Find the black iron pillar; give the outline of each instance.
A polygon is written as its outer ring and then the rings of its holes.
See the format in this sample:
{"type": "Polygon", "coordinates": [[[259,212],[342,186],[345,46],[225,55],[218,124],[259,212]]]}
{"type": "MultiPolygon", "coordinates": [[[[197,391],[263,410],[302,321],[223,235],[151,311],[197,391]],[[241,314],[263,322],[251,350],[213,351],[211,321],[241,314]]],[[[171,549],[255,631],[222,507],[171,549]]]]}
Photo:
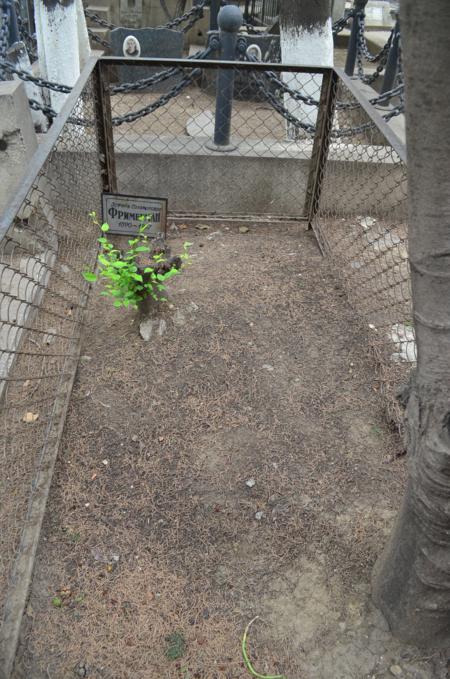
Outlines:
{"type": "Polygon", "coordinates": [[[400,26],[398,16],[395,23],[392,41],[389,51],[381,93],[384,94],[392,89],[394,85],[397,73],[399,61],[400,26]]]}
{"type": "Polygon", "coordinates": [[[349,76],[353,76],[356,62],[358,41],[360,26],[360,13],[365,11],[364,10],[368,0],[355,0],[354,5],[354,10],[355,14],[352,21],[351,35],[350,35],[345,66],[345,73],[349,76]]]}
{"type": "MultiPolygon", "coordinates": [[[[234,84],[235,73],[233,68],[219,68],[217,75],[216,103],[214,137],[213,142],[217,150],[231,150],[230,141],[231,120],[233,100],[234,84]]],[[[235,61],[238,32],[243,23],[243,16],[241,11],[236,5],[226,5],[220,11],[218,17],[219,33],[221,48],[221,61],[235,61]]]]}
{"type": "Polygon", "coordinates": [[[220,8],[221,0],[210,0],[210,24],[209,31],[218,31],[218,15],[220,8]]]}

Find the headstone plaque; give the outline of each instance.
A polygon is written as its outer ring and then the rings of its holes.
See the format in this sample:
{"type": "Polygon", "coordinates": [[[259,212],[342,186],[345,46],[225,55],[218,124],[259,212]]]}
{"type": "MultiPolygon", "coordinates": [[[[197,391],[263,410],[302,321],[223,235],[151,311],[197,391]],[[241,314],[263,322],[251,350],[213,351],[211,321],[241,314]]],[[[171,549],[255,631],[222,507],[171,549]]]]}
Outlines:
{"type": "MultiPolygon", "coordinates": [[[[182,58],[183,52],[184,34],[179,31],[163,28],[145,28],[141,29],[117,28],[110,32],[111,50],[114,56],[125,56],[135,58],[155,57],[182,58]],[[125,42],[130,43],[130,37],[135,37],[140,49],[140,54],[132,54],[128,52],[125,42]]],[[[118,79],[119,83],[132,82],[149,77],[160,71],[165,70],[165,66],[156,68],[136,66],[119,66],[118,71],[118,79]]],[[[151,88],[152,91],[165,92],[172,88],[179,78],[173,77],[151,88]]]]}
{"type": "Polygon", "coordinates": [[[109,224],[111,234],[126,235],[136,235],[143,222],[139,219],[142,215],[149,220],[150,226],[146,231],[146,235],[152,237],[156,237],[162,234],[166,235],[167,215],[167,199],[163,198],[143,197],[118,194],[102,193],[102,220],[109,224]]]}

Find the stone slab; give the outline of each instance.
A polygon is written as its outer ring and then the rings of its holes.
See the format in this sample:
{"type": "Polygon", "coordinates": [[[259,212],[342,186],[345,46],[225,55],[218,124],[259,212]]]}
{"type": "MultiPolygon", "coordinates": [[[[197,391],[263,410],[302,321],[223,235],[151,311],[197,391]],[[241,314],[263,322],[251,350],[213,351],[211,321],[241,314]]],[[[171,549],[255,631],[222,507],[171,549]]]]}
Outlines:
{"type": "MultiPolygon", "coordinates": [[[[129,36],[135,37],[140,45],[140,57],[145,58],[159,57],[176,58],[181,58],[183,54],[183,48],[184,38],[182,32],[164,28],[148,28],[138,29],[121,27],[112,30],[110,35],[112,56],[125,56],[123,50],[124,40],[129,36]]],[[[117,81],[121,83],[131,82],[150,77],[162,69],[161,68],[147,67],[119,66],[117,70],[117,81]]],[[[167,92],[179,78],[172,78],[153,87],[151,91],[167,92]]]]}

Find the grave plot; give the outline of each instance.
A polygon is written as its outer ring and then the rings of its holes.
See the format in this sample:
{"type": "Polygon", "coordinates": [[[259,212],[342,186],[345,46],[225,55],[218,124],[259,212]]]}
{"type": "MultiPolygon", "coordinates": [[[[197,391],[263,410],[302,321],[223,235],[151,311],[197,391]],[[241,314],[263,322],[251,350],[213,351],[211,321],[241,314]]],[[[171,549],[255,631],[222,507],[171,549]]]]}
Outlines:
{"type": "Polygon", "coordinates": [[[399,439],[385,424],[381,393],[364,339],[338,280],[321,254],[311,233],[296,225],[232,227],[225,223],[201,229],[183,228],[169,242],[175,253],[186,239],[193,243],[191,266],[172,283],[150,340],[144,343],[137,332],[135,311],[111,311],[110,301],[94,292],[90,304],[78,371],[38,556],[16,677],[77,676],[126,678],[167,677],[247,677],[240,646],[246,624],[259,614],[249,634],[249,653],[255,667],[262,673],[299,677],[387,676],[399,665],[407,676],[439,677],[414,649],[405,649],[390,638],[382,618],[370,603],[369,582],[372,565],[383,544],[403,490],[404,466],[399,439]]]}
{"type": "Polygon", "coordinates": [[[443,677],[443,659],[397,645],[370,601],[370,572],[390,530],[403,489],[404,467],[400,409],[393,406],[393,393],[406,377],[414,354],[406,247],[404,150],[387,134],[385,120],[367,112],[343,74],[325,69],[302,70],[302,81],[317,85],[316,103],[287,102],[281,73],[266,75],[262,64],[235,66],[238,87],[226,148],[218,148],[212,94],[218,68],[216,63],[177,62],[177,89],[162,94],[114,92],[113,68],[124,65],[108,58],[87,65],[64,116],[56,121],[39,159],[2,222],[1,276],[11,285],[1,300],[3,388],[2,432],[4,436],[2,489],[3,557],[1,650],[13,677],[170,677],[228,679],[249,676],[250,664],[262,675],[294,677],[443,677]],[[191,241],[192,264],[170,282],[168,298],[151,318],[143,340],[134,310],[115,310],[97,283],[91,289],[82,274],[94,270],[99,232],[88,215],[100,211],[101,191],[168,200],[168,241],[174,254],[191,241]],[[34,310],[20,317],[21,329],[4,342],[4,327],[18,325],[13,304],[29,277],[29,288],[22,301],[34,310]],[[257,617],[248,630],[248,663],[240,648],[245,629],[257,617]],[[38,205],[36,195],[44,196],[52,211],[38,205]],[[20,263],[25,255],[32,269],[20,263]]]}

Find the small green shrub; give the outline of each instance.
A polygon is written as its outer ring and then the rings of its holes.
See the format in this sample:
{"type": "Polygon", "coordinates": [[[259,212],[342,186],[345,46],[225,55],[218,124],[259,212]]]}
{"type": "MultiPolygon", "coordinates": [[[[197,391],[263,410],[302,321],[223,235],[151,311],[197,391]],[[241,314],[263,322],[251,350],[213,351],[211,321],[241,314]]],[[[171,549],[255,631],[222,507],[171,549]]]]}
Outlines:
{"type": "Polygon", "coordinates": [[[113,298],[115,307],[127,307],[138,308],[139,303],[150,297],[157,302],[167,301],[164,295],[166,281],[179,273],[182,265],[190,262],[189,250],[191,243],[185,241],[182,253],[177,256],[169,258],[158,248],[154,249],[146,232],[150,225],[144,216],[139,217],[141,224],[138,235],[128,241],[129,249],[124,252],[115,248],[106,235],[110,228],[107,223],[99,224],[96,217],[96,213],[92,211],[91,216],[95,225],[100,227],[102,235],[98,240],[101,246],[101,250],[98,256],[99,274],[89,271],[83,272],[84,279],[89,282],[95,282],[100,278],[106,280],[105,289],[101,294],[113,298]],[[145,255],[149,255],[150,263],[143,267],[139,266],[138,259],[145,255]]]}

